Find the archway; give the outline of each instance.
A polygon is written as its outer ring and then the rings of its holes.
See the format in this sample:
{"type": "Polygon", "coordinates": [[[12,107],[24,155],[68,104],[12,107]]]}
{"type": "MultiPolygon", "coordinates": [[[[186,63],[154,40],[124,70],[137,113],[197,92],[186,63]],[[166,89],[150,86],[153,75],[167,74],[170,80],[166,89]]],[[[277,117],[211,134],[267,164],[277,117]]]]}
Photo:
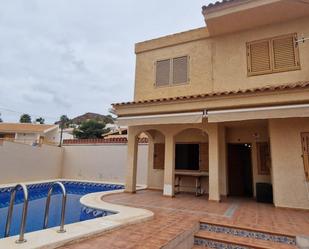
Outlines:
{"type": "Polygon", "coordinates": [[[160,131],[156,129],[135,128],[129,127],[128,144],[128,163],[127,167],[126,188],[126,192],[135,192],[136,188],[136,184],[139,185],[145,185],[151,189],[163,189],[164,175],[165,144],[165,138],[164,134],[160,131]]]}

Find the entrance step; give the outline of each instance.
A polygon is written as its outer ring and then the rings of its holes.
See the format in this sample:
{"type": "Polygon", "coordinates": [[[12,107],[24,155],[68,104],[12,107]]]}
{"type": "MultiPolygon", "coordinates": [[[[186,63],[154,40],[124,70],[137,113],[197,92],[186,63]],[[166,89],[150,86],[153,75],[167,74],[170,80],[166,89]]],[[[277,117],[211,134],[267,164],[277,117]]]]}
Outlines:
{"type": "Polygon", "coordinates": [[[196,245],[191,248],[193,249],[212,249],[210,247],[204,246],[200,246],[196,245]]]}
{"type": "Polygon", "coordinates": [[[202,219],[200,222],[200,230],[219,233],[227,234],[232,235],[238,237],[250,238],[268,241],[285,244],[292,245],[296,245],[296,236],[291,234],[277,233],[270,231],[259,229],[255,229],[247,227],[242,226],[232,225],[221,223],[206,222],[202,219]]]}
{"type": "Polygon", "coordinates": [[[195,234],[195,245],[201,246],[205,246],[209,248],[232,249],[252,249],[250,248],[259,249],[294,249],[298,248],[294,245],[287,244],[264,240],[251,238],[249,237],[244,237],[236,236],[229,234],[216,232],[212,232],[200,230],[199,232],[195,234]]]}

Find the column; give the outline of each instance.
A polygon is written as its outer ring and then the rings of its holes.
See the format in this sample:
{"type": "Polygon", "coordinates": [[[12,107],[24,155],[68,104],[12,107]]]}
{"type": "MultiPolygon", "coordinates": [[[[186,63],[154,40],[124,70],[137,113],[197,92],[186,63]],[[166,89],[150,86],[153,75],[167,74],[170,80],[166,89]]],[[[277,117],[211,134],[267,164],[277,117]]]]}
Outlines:
{"type": "Polygon", "coordinates": [[[209,200],[214,201],[220,201],[220,187],[219,168],[219,157],[220,153],[219,152],[220,148],[219,139],[219,125],[216,123],[212,124],[209,124],[209,128],[208,132],[209,138],[209,200]]]}
{"type": "Polygon", "coordinates": [[[134,131],[131,127],[128,127],[128,137],[127,158],[127,168],[126,177],[125,192],[134,193],[136,192],[136,185],[137,165],[138,144],[138,138],[134,131]]]}
{"type": "Polygon", "coordinates": [[[164,172],[164,184],[163,195],[173,197],[174,195],[175,175],[175,145],[174,136],[171,134],[167,134],[165,137],[165,151],[164,172]]]}

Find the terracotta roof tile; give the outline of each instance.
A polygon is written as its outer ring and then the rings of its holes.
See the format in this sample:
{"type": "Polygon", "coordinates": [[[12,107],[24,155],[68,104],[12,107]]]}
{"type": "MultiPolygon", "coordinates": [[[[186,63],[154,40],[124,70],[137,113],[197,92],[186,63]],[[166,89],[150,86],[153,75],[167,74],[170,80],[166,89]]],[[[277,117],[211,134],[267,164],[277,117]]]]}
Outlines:
{"type": "Polygon", "coordinates": [[[209,3],[209,4],[202,7],[203,11],[204,10],[214,7],[221,6],[225,4],[237,1],[241,2],[239,1],[245,1],[243,0],[223,0],[221,1],[217,1],[213,3],[209,3]]]}
{"type": "MultiPolygon", "coordinates": [[[[116,138],[109,138],[103,139],[105,138],[91,139],[64,139],[63,142],[64,145],[68,145],[85,144],[125,144],[127,143],[127,138],[125,137],[118,137],[120,138],[114,137],[116,138]]],[[[144,137],[145,138],[139,138],[139,141],[137,142],[144,144],[148,143],[148,138],[144,137]]]]}
{"type": "Polygon", "coordinates": [[[26,123],[0,123],[0,132],[9,133],[13,133],[17,132],[24,133],[40,133],[45,131],[49,129],[54,127],[57,128],[57,125],[38,124],[26,123]]]}
{"type": "Polygon", "coordinates": [[[177,100],[199,99],[206,98],[222,96],[235,95],[265,92],[269,92],[286,90],[299,89],[309,88],[309,81],[300,81],[302,82],[298,82],[273,86],[268,86],[256,88],[246,89],[242,89],[230,91],[214,92],[203,94],[184,96],[165,98],[152,99],[148,100],[143,100],[128,102],[114,103],[113,106],[131,105],[138,104],[152,103],[161,102],[169,102],[177,100]]]}

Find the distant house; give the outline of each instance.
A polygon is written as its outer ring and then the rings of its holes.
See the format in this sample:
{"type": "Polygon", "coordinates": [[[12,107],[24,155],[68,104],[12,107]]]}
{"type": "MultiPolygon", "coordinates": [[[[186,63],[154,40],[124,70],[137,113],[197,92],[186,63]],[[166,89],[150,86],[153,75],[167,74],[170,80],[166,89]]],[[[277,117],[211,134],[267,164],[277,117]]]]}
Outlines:
{"type": "Polygon", "coordinates": [[[59,142],[59,126],[57,125],[38,124],[26,123],[0,123],[0,139],[4,140],[8,140],[32,145],[34,144],[51,143],[55,144],[59,142]]]}

